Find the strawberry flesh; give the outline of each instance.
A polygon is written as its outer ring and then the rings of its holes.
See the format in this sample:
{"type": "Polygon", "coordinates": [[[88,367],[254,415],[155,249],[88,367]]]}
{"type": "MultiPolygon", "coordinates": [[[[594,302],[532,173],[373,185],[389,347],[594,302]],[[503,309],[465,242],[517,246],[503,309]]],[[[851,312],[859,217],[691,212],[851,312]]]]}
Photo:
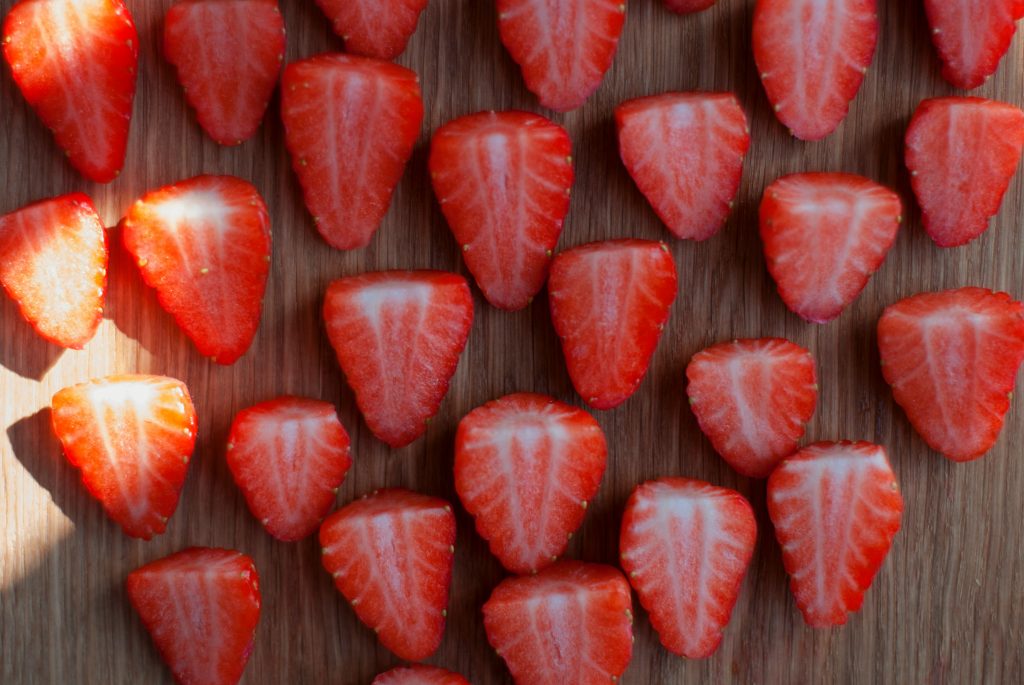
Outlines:
{"type": "Polygon", "coordinates": [[[334,32],[343,38],[347,52],[383,60],[393,60],[405,50],[409,39],[415,31],[421,13],[428,4],[428,0],[316,0],[317,5],[331,21],[334,32]]]}
{"type": "Polygon", "coordinates": [[[981,86],[997,69],[1000,61],[1007,51],[1016,31],[1016,21],[1024,17],[1024,0],[923,0],[931,31],[932,39],[943,65],[942,75],[951,84],[958,88],[969,90],[981,86]]]}
{"type": "Polygon", "coordinates": [[[466,679],[458,674],[439,667],[417,664],[407,666],[397,667],[376,676],[371,685],[470,685],[466,679]]]}
{"type": "Polygon", "coordinates": [[[708,9],[715,4],[718,0],[664,0],[665,7],[671,11],[676,13],[683,14],[698,12],[708,9]]]}

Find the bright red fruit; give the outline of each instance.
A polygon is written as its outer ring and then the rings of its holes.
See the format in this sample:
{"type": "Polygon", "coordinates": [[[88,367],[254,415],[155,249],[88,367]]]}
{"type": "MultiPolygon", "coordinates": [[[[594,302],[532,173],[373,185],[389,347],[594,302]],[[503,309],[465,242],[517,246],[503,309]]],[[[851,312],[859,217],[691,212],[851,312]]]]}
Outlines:
{"type": "Polygon", "coordinates": [[[1016,30],[1016,21],[1024,17],[1024,0],[923,0],[932,33],[932,40],[943,63],[942,75],[951,84],[960,89],[972,89],[981,86],[997,69],[1000,61],[1008,49],[1016,30]]]}
{"type": "Polygon", "coordinates": [[[376,676],[372,685],[470,685],[468,681],[460,675],[442,668],[425,665],[415,664],[409,666],[397,667],[376,676]]]}
{"type": "Polygon", "coordinates": [[[709,8],[715,4],[717,0],[664,0],[665,7],[673,12],[684,14],[702,11],[709,8]]]}
{"type": "Polygon", "coordinates": [[[427,0],[316,0],[317,5],[331,19],[333,31],[344,39],[346,52],[392,61],[404,51],[409,39],[415,31],[420,14],[428,4],[427,0]]]}

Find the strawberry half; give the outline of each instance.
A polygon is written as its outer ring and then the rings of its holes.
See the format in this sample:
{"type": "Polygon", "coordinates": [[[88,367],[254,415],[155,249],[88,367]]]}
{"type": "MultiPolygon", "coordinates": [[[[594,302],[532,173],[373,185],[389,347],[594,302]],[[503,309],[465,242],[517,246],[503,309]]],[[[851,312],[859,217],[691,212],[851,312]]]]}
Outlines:
{"type": "Polygon", "coordinates": [[[924,100],[915,112],[906,135],[905,157],[913,189],[922,210],[925,230],[935,243],[943,247],[959,246],[970,242],[987,230],[990,218],[998,213],[1005,193],[1018,167],[1024,145],[1024,111],[1012,105],[984,99],[951,97],[924,100]]]}
{"type": "Polygon", "coordinates": [[[505,112],[484,112],[455,119],[438,129],[432,138],[429,168],[434,190],[452,232],[459,244],[466,264],[490,304],[503,309],[518,310],[528,305],[543,286],[553,250],[562,231],[563,220],[569,208],[569,194],[574,177],[569,136],[563,128],[538,115],[513,111],[505,112]]]}
{"type": "Polygon", "coordinates": [[[429,421],[437,412],[466,343],[473,322],[473,304],[468,285],[462,276],[438,271],[390,271],[372,273],[339,279],[331,283],[325,296],[324,317],[328,336],[367,425],[379,439],[395,448],[407,445],[424,433],[429,421]]]}
{"type": "Polygon", "coordinates": [[[618,570],[610,566],[563,560],[535,575],[507,578],[497,586],[483,607],[484,623],[488,641],[506,663],[516,683],[522,685],[603,685],[617,680],[629,664],[632,654],[632,605],[629,585],[618,570]]]}
{"type": "Polygon", "coordinates": [[[1024,17],[1024,0],[923,0],[932,33],[932,40],[943,64],[942,75],[950,83],[958,88],[970,90],[981,86],[997,69],[1000,61],[1007,51],[1016,31],[1016,21],[1024,17]]]}
{"type": "Polygon", "coordinates": [[[686,369],[689,403],[701,429],[721,456],[741,475],[756,478],[766,478],[780,461],[795,450],[816,407],[818,389],[814,359],[807,350],[784,339],[764,338],[731,341],[714,345],[694,355],[686,369]]]}
{"type": "Polygon", "coordinates": [[[418,137],[423,116],[423,107],[417,75],[408,69],[381,61],[338,54],[326,54],[289,64],[283,73],[281,104],[286,144],[303,191],[305,202],[321,235],[332,246],[339,249],[355,249],[368,244],[386,213],[395,187],[400,179],[418,137]]]}
{"type": "Polygon", "coordinates": [[[784,566],[791,579],[791,590],[807,624],[819,628],[846,624],[848,612],[859,611],[866,592],[887,555],[901,522],[903,500],[884,448],[869,442],[818,442],[802,449],[782,462],[769,478],[767,488],[767,506],[782,553],[784,566]]]}
{"type": "Polygon", "coordinates": [[[915,429],[932,448],[957,463],[982,457],[996,443],[1008,410],[1017,372],[1024,358],[1024,304],[1012,300],[1009,295],[980,288],[961,289],[915,295],[887,307],[878,323],[878,339],[883,375],[892,388],[896,402],[903,408],[915,429]]]}
{"type": "Polygon", "coordinates": [[[21,0],[12,8],[3,25],[3,50],[15,81],[26,100],[51,132],[73,166],[86,178],[99,183],[109,183],[119,174],[124,162],[136,85],[139,40],[131,14],[122,0],[21,0]]]}
{"type": "Polygon", "coordinates": [[[179,683],[190,685],[234,685],[241,678],[252,649],[261,606],[258,575],[252,558],[233,550],[192,547],[148,564],[130,573],[126,582],[128,596],[164,660],[179,683]]]}
{"type": "Polygon", "coordinates": [[[672,257],[664,243],[640,240],[613,240],[592,243],[560,253],[553,261],[548,286],[553,326],[560,338],[570,377],[579,395],[595,409],[610,409],[622,403],[635,392],[646,372],[676,296],[677,276],[672,257]]]}
{"type": "Polygon", "coordinates": [[[259,325],[265,288],[270,266],[271,239],[269,215],[262,197],[251,183],[229,176],[198,176],[148,193],[131,207],[123,223],[123,242],[136,261],[146,284],[155,289],[159,302],[174,318],[202,355],[220,364],[232,364],[249,348],[259,325]]]}
{"type": "Polygon", "coordinates": [[[319,400],[286,396],[264,402],[238,412],[232,424],[227,445],[227,462],[236,483],[244,494],[250,510],[272,536],[284,541],[299,540],[314,532],[334,504],[337,491],[351,464],[349,436],[339,421],[333,405],[319,400]]]}
{"type": "Polygon", "coordinates": [[[382,645],[404,660],[421,661],[437,651],[443,636],[456,538],[455,519],[450,506],[443,500],[400,489],[386,489],[364,496],[334,513],[323,524],[320,531],[324,567],[332,574],[336,587],[351,604],[360,620],[375,631],[382,645]]]}
{"type": "Polygon", "coordinates": [[[749,503],[737,492],[699,481],[682,478],[665,478],[640,484],[629,497],[622,520],[620,546],[622,566],[666,649],[686,658],[706,658],[717,650],[729,620],[754,549],[757,534],[755,517],[749,503]]]}
{"type": "Polygon", "coordinates": [[[346,52],[392,61],[405,50],[409,39],[415,31],[420,14],[428,4],[427,0],[316,0],[316,3],[332,22],[333,31],[344,39],[346,52]]]}
{"type": "Polygon", "coordinates": [[[167,11],[164,27],[164,53],[168,61],[176,67],[178,78],[201,126],[213,140],[223,145],[238,145],[254,135],[262,120],[279,75],[285,51],[285,26],[276,0],[180,0],[167,11]]]}
{"type": "Polygon", "coordinates": [[[377,675],[373,681],[372,685],[470,685],[468,681],[459,674],[439,667],[417,664],[408,666],[398,667],[377,675]]]}
{"type": "Polygon", "coordinates": [[[702,11],[709,8],[715,4],[717,0],[664,0],[665,7],[671,11],[680,14],[687,14],[702,11]]]}
{"type": "Polygon", "coordinates": [[[629,173],[661,219],[674,235],[682,239],[705,240],[719,231],[730,213],[741,179],[744,158],[750,142],[746,118],[735,96],[727,93],[670,93],[626,101],[615,109],[620,155],[629,173]]]}
{"type": "Polygon", "coordinates": [[[107,513],[129,536],[147,539],[164,532],[169,519],[175,512],[195,444],[196,416],[188,390],[181,381],[161,376],[123,375],[93,380],[62,389],[52,398],[52,425],[69,462],[80,470],[82,481],[92,496],[102,504],[107,513]]]}
{"type": "Polygon", "coordinates": [[[768,268],[778,287],[778,292],[788,308],[806,320],[817,323],[826,323],[834,319],[859,296],[873,273],[879,268],[895,241],[902,218],[902,203],[896,193],[861,176],[835,173],[791,174],[777,180],[766,188],[760,207],[760,231],[768,268]]]}
{"type": "Polygon", "coordinates": [[[475,519],[478,533],[489,542],[492,553],[513,573],[535,572],[555,561],[565,550],[572,535],[582,523],[588,503],[596,494],[605,470],[607,450],[604,434],[595,420],[584,411],[542,395],[518,393],[495,400],[473,410],[462,419],[457,430],[455,448],[455,486],[464,507],[475,519]]]}
{"type": "Polygon", "coordinates": [[[108,254],[104,227],[89,197],[79,192],[30,204],[0,218],[0,285],[17,304],[22,315],[42,338],[64,347],[81,349],[93,336],[102,318],[108,254]]]}
{"type": "Polygon", "coordinates": [[[876,0],[757,0],[754,11],[753,53],[763,86],[779,120],[797,138],[810,141],[822,139],[834,131],[847,115],[850,103],[858,92],[865,74],[873,59],[879,30],[876,0]]]}

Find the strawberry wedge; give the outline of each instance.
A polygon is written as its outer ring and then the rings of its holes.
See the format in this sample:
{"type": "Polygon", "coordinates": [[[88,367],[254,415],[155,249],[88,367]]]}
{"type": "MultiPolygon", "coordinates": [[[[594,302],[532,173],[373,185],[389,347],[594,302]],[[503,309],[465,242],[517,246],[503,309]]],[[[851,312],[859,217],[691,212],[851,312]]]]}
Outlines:
{"type": "Polygon", "coordinates": [[[996,71],[1001,60],[1007,51],[1016,32],[1016,22],[1024,16],[1024,0],[924,0],[924,6],[931,29],[932,39],[943,65],[942,75],[953,86],[967,90],[979,87],[996,71]]]}
{"type": "Polygon", "coordinates": [[[316,0],[317,5],[331,21],[334,32],[344,40],[346,52],[384,60],[393,60],[402,53],[415,30],[421,13],[427,6],[429,0],[316,0]]]}
{"type": "Polygon", "coordinates": [[[466,679],[457,673],[438,667],[418,664],[408,666],[398,667],[377,675],[371,685],[470,685],[466,679]]]}

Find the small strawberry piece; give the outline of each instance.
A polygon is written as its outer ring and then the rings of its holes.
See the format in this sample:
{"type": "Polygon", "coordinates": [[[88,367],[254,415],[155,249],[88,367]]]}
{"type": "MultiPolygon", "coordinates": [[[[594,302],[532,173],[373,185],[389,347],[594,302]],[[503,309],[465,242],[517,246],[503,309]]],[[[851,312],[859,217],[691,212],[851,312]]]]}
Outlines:
{"type": "Polygon", "coordinates": [[[767,481],[767,506],[782,553],[784,566],[791,579],[791,590],[807,624],[819,628],[844,625],[850,612],[860,610],[866,592],[883,562],[900,527],[903,501],[884,448],[869,442],[818,442],[804,448],[782,462],[767,481]]]}
{"type": "Polygon", "coordinates": [[[745,115],[734,95],[717,93],[670,93],[626,101],[615,109],[620,155],[633,180],[671,232],[681,239],[705,240],[717,233],[728,217],[741,180],[744,156],[749,148],[750,139],[745,115]]]}
{"type": "Polygon", "coordinates": [[[892,389],[896,401],[904,410],[915,429],[932,449],[957,462],[970,461],[983,456],[996,443],[1008,410],[1017,372],[1024,358],[1024,305],[1004,293],[971,287],[941,292],[914,295],[886,308],[878,324],[878,338],[883,374],[892,389]]]}
{"type": "Polygon", "coordinates": [[[704,658],[712,655],[718,648],[732,612],[756,543],[756,522],[750,505],[739,493],[700,481],[681,478],[666,478],[641,484],[634,490],[627,503],[622,522],[620,544],[622,566],[647,611],[663,645],[671,652],[689,658],[704,658]]]}
{"type": "Polygon", "coordinates": [[[372,685],[470,685],[468,681],[459,674],[442,668],[425,665],[415,664],[409,666],[397,667],[376,676],[372,685]]]}
{"type": "Polygon", "coordinates": [[[712,346],[694,355],[686,369],[689,402],[701,428],[719,454],[741,475],[756,478],[766,478],[780,461],[795,450],[816,407],[818,392],[814,359],[807,350],[785,339],[766,338],[753,340],[736,340],[712,346]]]}
{"type": "Polygon", "coordinates": [[[1016,21],[1024,17],[1024,0],[923,0],[932,33],[932,40],[943,64],[942,75],[950,83],[958,88],[970,90],[981,86],[997,69],[1000,61],[1008,49],[1016,30],[1016,21]]]}
{"type": "Polygon", "coordinates": [[[423,108],[417,74],[402,67],[377,60],[337,54],[327,54],[288,64],[282,79],[281,104],[286,143],[309,210],[320,233],[329,244],[338,249],[354,249],[368,245],[386,213],[395,187],[400,179],[418,137],[423,116],[423,108]]]}
{"type": "Polygon", "coordinates": [[[715,4],[717,0],[664,0],[665,7],[674,13],[685,14],[703,11],[709,8],[715,4]]]}
{"type": "Polygon", "coordinates": [[[317,4],[332,22],[333,31],[345,40],[345,51],[383,60],[393,60],[404,51],[411,36],[415,32],[419,17],[428,4],[427,0],[316,0],[317,4]]]}
{"type": "Polygon", "coordinates": [[[388,271],[343,278],[331,283],[325,297],[324,318],[329,338],[368,427],[379,439],[395,448],[407,445],[424,433],[429,421],[437,412],[467,341],[473,319],[472,297],[465,279],[458,275],[435,271],[388,271]]]}
{"type": "Polygon", "coordinates": [[[147,539],[164,532],[169,519],[175,512],[195,443],[196,417],[188,390],[181,381],[161,376],[126,375],[107,377],[64,388],[52,398],[52,424],[69,462],[80,470],[83,483],[93,497],[100,501],[110,518],[120,525],[127,535],[147,539]]]}
{"type": "Polygon", "coordinates": [[[450,506],[443,500],[400,489],[386,489],[363,497],[337,511],[326,520],[320,530],[324,567],[332,574],[336,587],[351,604],[360,620],[375,631],[382,645],[404,660],[421,661],[437,651],[443,636],[456,537],[455,519],[450,506]]]}
{"type": "Polygon", "coordinates": [[[429,167],[434,190],[452,232],[460,245],[465,262],[489,302],[502,309],[517,310],[527,306],[543,286],[553,250],[562,230],[563,220],[569,208],[569,193],[574,177],[569,136],[564,129],[539,115],[511,111],[478,113],[456,119],[438,129],[431,142],[429,167]]]}
{"type": "Polygon", "coordinates": [[[464,507],[476,520],[477,531],[490,545],[492,553],[513,573],[534,572],[549,565],[564,552],[572,535],[582,523],[588,502],[596,495],[605,469],[607,450],[604,434],[595,420],[584,411],[542,395],[519,393],[509,395],[476,408],[461,420],[456,434],[455,457],[455,486],[464,507]]]}
{"type": "Polygon", "coordinates": [[[517,685],[605,685],[618,679],[629,664],[632,654],[632,606],[629,584],[618,570],[610,566],[563,560],[535,575],[507,578],[497,586],[483,607],[484,623],[489,642],[506,663],[517,685]]]}
{"type": "Polygon", "coordinates": [[[341,424],[332,404],[312,399],[286,396],[261,403],[241,411],[236,415],[228,437],[227,462],[235,481],[245,496],[250,510],[272,536],[284,541],[299,540],[314,532],[334,504],[337,490],[351,465],[349,436],[341,424]]]}
{"type": "Polygon", "coordinates": [[[99,183],[109,183],[119,174],[124,162],[135,91],[139,40],[131,14],[122,0],[21,0],[12,8],[3,25],[3,51],[14,78],[23,95],[53,135],[73,166],[86,178],[99,183]]]}
{"type": "Polygon", "coordinates": [[[979,98],[951,97],[924,100],[919,106],[907,131],[905,157],[915,195],[922,209],[925,230],[935,243],[942,247],[959,246],[972,241],[987,230],[990,218],[998,213],[1005,193],[1016,172],[1024,146],[1024,111],[1012,105],[979,98]]]}
{"type": "Polygon", "coordinates": [[[90,199],[80,192],[34,203],[0,218],[0,284],[17,304],[22,315],[44,339],[64,347],[81,349],[93,336],[102,318],[108,254],[104,227],[90,199]]]}
{"type": "Polygon", "coordinates": [[[239,681],[251,653],[261,605],[258,574],[251,558],[235,550],[192,547],[148,564],[130,573],[126,582],[128,596],[164,660],[178,682],[184,685],[233,685],[239,681]]]}
{"type": "Polygon", "coordinates": [[[663,243],[640,240],[613,240],[591,243],[561,253],[553,260],[548,288],[554,327],[560,338],[570,377],[579,395],[595,409],[610,409],[622,403],[634,393],[645,375],[676,295],[677,275],[671,254],[663,243]]]}
{"type": "Polygon", "coordinates": [[[269,273],[271,245],[270,222],[266,205],[256,188],[246,181],[230,176],[198,176],[148,193],[131,207],[123,223],[124,245],[135,259],[146,283],[155,289],[159,302],[174,318],[202,355],[220,364],[232,364],[249,348],[259,325],[266,282],[269,273]]]}

